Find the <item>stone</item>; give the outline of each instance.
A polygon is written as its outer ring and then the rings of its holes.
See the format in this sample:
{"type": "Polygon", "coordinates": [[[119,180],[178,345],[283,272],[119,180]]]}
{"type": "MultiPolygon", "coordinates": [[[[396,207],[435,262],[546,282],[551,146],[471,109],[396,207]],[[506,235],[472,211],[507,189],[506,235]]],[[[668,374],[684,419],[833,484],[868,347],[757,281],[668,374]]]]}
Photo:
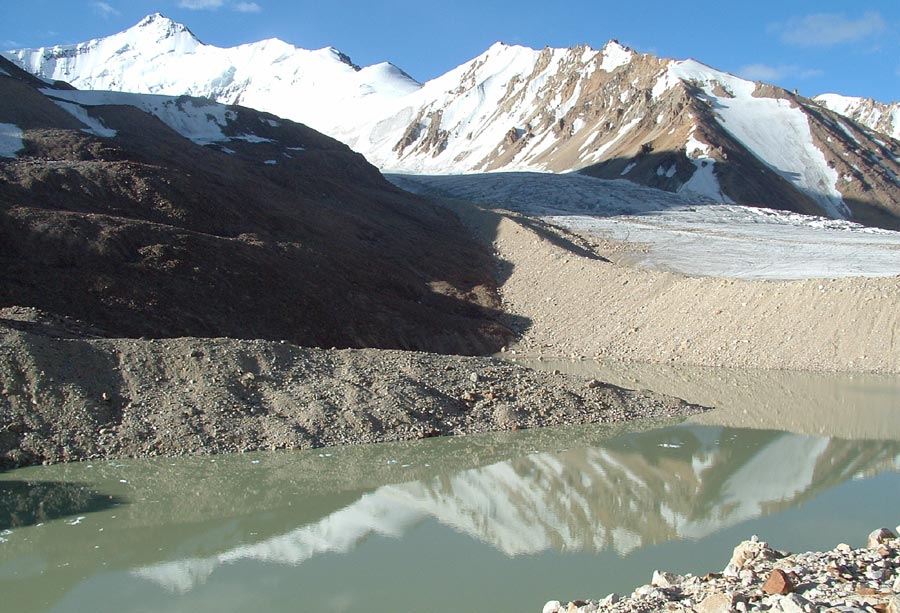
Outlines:
{"type": "Polygon", "coordinates": [[[794,587],[793,583],[786,573],[780,569],[774,569],[770,574],[762,588],[763,592],[767,594],[774,594],[785,595],[793,591],[794,587]]]}
{"type": "Polygon", "coordinates": [[[683,581],[683,577],[673,573],[655,570],[652,577],[651,585],[661,588],[669,588],[678,585],[683,581]]]}
{"type": "Polygon", "coordinates": [[[735,599],[734,595],[730,593],[716,593],[707,597],[695,607],[696,613],[730,613],[734,611],[735,599]]]}
{"type": "Polygon", "coordinates": [[[897,538],[896,534],[887,528],[879,528],[868,535],[867,544],[867,548],[876,548],[885,541],[892,540],[897,538]]]}
{"type": "Polygon", "coordinates": [[[601,608],[611,606],[617,603],[621,600],[621,596],[616,593],[611,593],[601,600],[598,603],[601,608]]]}
{"type": "Polygon", "coordinates": [[[751,540],[740,543],[733,551],[731,559],[722,574],[727,577],[738,578],[740,570],[750,563],[759,559],[766,560],[773,560],[778,557],[775,551],[768,547],[765,542],[751,540]]]}
{"type": "Polygon", "coordinates": [[[476,372],[472,372],[471,374],[470,372],[469,378],[472,383],[478,383],[479,381],[479,376],[476,372]]]}
{"type": "Polygon", "coordinates": [[[562,605],[560,601],[556,600],[551,600],[546,603],[543,608],[541,613],[560,613],[562,605]]]}
{"type": "Polygon", "coordinates": [[[895,595],[888,598],[885,605],[884,613],[900,613],[900,596],[895,595]]]}
{"type": "Polygon", "coordinates": [[[786,596],[777,596],[773,602],[770,610],[779,613],[812,613],[818,609],[809,601],[797,594],[791,594],[786,596]]]}

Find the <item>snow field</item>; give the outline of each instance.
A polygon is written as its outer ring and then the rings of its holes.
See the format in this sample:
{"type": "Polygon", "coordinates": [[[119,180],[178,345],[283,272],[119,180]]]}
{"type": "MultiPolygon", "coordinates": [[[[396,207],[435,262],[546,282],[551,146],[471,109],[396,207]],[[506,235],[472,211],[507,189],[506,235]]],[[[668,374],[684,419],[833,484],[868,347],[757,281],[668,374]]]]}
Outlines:
{"type": "Polygon", "coordinates": [[[648,268],[677,271],[688,275],[752,279],[793,279],[894,276],[900,273],[900,233],[861,226],[851,222],[774,210],[716,203],[713,199],[683,193],[675,194],[645,187],[622,180],[602,180],[575,174],[553,175],[534,173],[494,173],[478,175],[439,176],[389,176],[390,180],[402,188],[421,193],[463,199],[541,217],[574,231],[643,245],[648,251],[632,258],[634,264],[648,268]]]}

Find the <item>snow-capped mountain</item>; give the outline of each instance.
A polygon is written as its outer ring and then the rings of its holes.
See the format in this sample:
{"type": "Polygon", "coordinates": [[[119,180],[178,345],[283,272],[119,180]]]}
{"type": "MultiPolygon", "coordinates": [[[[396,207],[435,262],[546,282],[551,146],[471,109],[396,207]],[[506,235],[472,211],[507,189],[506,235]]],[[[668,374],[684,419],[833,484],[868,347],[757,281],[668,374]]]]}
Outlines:
{"type": "Polygon", "coordinates": [[[845,116],[871,129],[889,136],[895,139],[900,139],[900,102],[882,103],[869,98],[844,96],[837,94],[822,94],[813,99],[835,112],[845,116]]]}
{"type": "Polygon", "coordinates": [[[677,61],[637,53],[612,40],[599,50],[588,47],[537,50],[498,43],[476,58],[422,85],[391,64],[356,67],[347,56],[332,48],[308,51],[274,39],[226,49],[202,44],[184,27],[156,13],[123,33],[77,45],[13,51],[6,55],[39,77],[65,80],[80,88],[202,96],[229,104],[240,103],[303,123],[345,142],[386,171],[427,174],[523,170],[550,172],[580,171],[605,178],[620,178],[704,200],[766,206],[900,228],[900,143],[813,101],[776,87],[741,79],[691,60],[677,61]]]}

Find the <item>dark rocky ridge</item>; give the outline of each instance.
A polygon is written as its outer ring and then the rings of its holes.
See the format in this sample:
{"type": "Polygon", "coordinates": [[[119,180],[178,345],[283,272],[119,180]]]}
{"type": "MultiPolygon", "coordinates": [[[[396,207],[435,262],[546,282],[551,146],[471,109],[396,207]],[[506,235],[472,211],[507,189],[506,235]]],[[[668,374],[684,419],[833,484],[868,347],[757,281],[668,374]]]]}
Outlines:
{"type": "MultiPolygon", "coordinates": [[[[185,336],[284,339],[302,346],[399,348],[470,354],[495,351],[505,344],[510,331],[496,319],[495,265],[489,249],[474,243],[452,213],[390,186],[373,166],[347,147],[304,126],[237,106],[224,133],[255,138],[202,147],[181,136],[155,117],[129,105],[83,107],[117,134],[109,139],[83,132],[86,126],[51,101],[43,83],[0,58],[0,67],[11,76],[0,75],[0,122],[15,124],[24,131],[24,148],[17,159],[0,158],[0,307],[26,306],[82,320],[111,337],[170,337],[185,336]]],[[[197,106],[213,103],[185,97],[178,102],[197,106]]]]}

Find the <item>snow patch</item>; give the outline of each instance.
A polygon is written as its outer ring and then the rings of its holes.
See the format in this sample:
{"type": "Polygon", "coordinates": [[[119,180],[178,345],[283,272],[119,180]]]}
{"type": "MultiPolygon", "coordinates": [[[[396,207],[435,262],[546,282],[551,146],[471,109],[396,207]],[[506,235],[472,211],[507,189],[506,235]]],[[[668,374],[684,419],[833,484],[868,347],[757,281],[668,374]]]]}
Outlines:
{"type": "Polygon", "coordinates": [[[756,84],[713,69],[693,60],[670,63],[664,78],[673,81],[680,80],[692,83],[702,88],[707,99],[713,105],[718,123],[746,147],[759,159],[817,202],[831,217],[844,218],[850,214],[836,186],[838,179],[837,171],[829,167],[823,152],[816,147],[806,114],[799,108],[795,107],[787,100],[753,96],[756,84]],[[733,97],[716,95],[719,85],[728,90],[733,97]]]}
{"type": "Polygon", "coordinates": [[[243,134],[230,137],[230,140],[238,140],[242,141],[256,144],[263,143],[269,143],[276,142],[272,139],[266,138],[251,134],[243,134]]]}
{"type": "Polygon", "coordinates": [[[205,145],[230,140],[221,130],[235,119],[235,113],[223,105],[213,102],[184,96],[176,97],[103,91],[56,90],[44,89],[40,91],[53,100],[61,99],[82,106],[117,105],[133,106],[155,116],[178,133],[198,144],[205,145]]]}
{"type": "Polygon", "coordinates": [[[630,162],[620,174],[620,176],[623,176],[628,174],[631,170],[637,166],[637,162],[630,162]]]}
{"type": "Polygon", "coordinates": [[[9,158],[18,158],[17,153],[24,148],[23,135],[23,131],[17,126],[13,124],[0,123],[0,157],[9,158]]]}
{"type": "Polygon", "coordinates": [[[675,164],[673,164],[667,168],[661,165],[657,168],[656,172],[657,176],[671,178],[676,174],[677,169],[675,164]]]}
{"type": "Polygon", "coordinates": [[[607,72],[611,72],[620,67],[629,64],[633,58],[634,53],[630,50],[614,41],[611,41],[604,46],[602,53],[603,60],[600,65],[601,69],[607,72]]]}
{"type": "Polygon", "coordinates": [[[109,138],[117,136],[117,131],[106,127],[100,119],[91,116],[83,106],[76,104],[59,100],[53,100],[53,102],[68,112],[86,126],[89,126],[82,131],[101,137],[109,138]]]}
{"type": "Polygon", "coordinates": [[[687,196],[703,196],[721,202],[732,204],[734,201],[722,192],[718,179],[715,174],[715,160],[710,155],[710,145],[695,138],[693,128],[686,141],[685,150],[686,154],[695,166],[695,170],[690,179],[677,190],[687,196]]]}

